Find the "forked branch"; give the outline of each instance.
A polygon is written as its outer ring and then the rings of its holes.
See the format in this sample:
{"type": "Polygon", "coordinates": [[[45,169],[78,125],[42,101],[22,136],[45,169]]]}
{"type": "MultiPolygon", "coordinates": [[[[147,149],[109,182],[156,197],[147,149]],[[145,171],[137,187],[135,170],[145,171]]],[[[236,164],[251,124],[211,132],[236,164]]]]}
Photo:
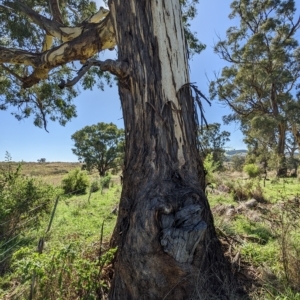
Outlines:
{"type": "Polygon", "coordinates": [[[117,61],[109,59],[102,61],[91,59],[85,64],[83,66],[78,72],[76,77],[71,80],[68,80],[66,83],[63,79],[58,86],[62,89],[66,87],[70,87],[75,85],[88,71],[92,66],[96,66],[100,68],[101,71],[107,71],[114,75],[115,75],[119,78],[123,78],[127,76],[128,76],[128,64],[125,62],[121,61],[117,61]]]}
{"type": "MultiPolygon", "coordinates": [[[[26,88],[30,87],[37,83],[42,79],[47,78],[50,70],[73,61],[79,60],[80,61],[85,61],[101,51],[107,49],[113,48],[116,44],[115,39],[115,35],[110,16],[107,16],[101,23],[90,23],[90,29],[82,33],[77,37],[68,42],[63,43],[63,44],[42,53],[34,53],[19,49],[7,48],[0,46],[0,64],[6,63],[13,64],[21,64],[33,67],[34,71],[29,77],[23,78],[23,87],[26,88]]],[[[118,73],[120,68],[115,63],[115,67],[107,71],[118,73]]],[[[101,68],[106,68],[108,67],[102,64],[101,68]]],[[[122,74],[118,74],[119,77],[122,74]]]]}

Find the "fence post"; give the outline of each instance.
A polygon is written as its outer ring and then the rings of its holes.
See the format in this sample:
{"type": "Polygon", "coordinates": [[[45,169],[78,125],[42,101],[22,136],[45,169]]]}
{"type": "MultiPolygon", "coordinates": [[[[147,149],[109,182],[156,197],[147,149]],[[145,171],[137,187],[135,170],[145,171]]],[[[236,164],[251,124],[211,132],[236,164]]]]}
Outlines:
{"type": "MultiPolygon", "coordinates": [[[[50,231],[52,223],[56,210],[60,196],[57,196],[53,209],[48,226],[48,227],[45,233],[47,233],[50,231]]],[[[34,291],[35,287],[36,273],[34,270],[32,277],[32,280],[30,289],[29,300],[33,300],[34,291]]],[[[37,252],[40,254],[42,254],[44,247],[44,237],[41,237],[39,240],[37,248],[37,252]]]]}
{"type": "Polygon", "coordinates": [[[88,198],[88,202],[90,205],[90,199],[92,192],[92,186],[91,186],[88,198]]]}
{"type": "Polygon", "coordinates": [[[60,197],[61,196],[57,196],[53,210],[51,216],[48,227],[46,233],[48,233],[51,228],[52,223],[57,206],[58,202],[58,201],[60,197]]]}

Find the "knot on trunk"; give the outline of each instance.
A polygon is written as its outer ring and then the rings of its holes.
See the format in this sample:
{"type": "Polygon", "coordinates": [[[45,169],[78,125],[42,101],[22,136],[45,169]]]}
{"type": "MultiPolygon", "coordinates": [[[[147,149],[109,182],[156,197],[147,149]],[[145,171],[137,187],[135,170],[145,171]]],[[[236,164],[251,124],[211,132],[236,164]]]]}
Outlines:
{"type": "Polygon", "coordinates": [[[160,243],[163,247],[165,252],[171,256],[177,261],[181,263],[192,263],[194,252],[197,246],[204,236],[207,226],[207,225],[202,219],[202,215],[201,213],[203,209],[199,204],[193,204],[192,198],[184,202],[186,203],[178,211],[167,214],[161,213],[161,220],[162,234],[160,243]]]}

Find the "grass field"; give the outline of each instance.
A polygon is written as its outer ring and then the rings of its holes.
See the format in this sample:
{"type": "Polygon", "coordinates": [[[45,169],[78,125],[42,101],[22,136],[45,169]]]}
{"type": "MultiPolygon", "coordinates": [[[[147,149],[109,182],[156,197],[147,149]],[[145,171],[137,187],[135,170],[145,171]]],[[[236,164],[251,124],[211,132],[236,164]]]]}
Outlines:
{"type": "MultiPolygon", "coordinates": [[[[27,230],[20,238],[21,243],[14,246],[17,239],[12,241],[13,251],[10,271],[0,278],[0,299],[28,299],[30,294],[30,287],[34,274],[38,279],[35,283],[35,290],[33,299],[82,299],[81,297],[88,299],[98,299],[99,294],[107,292],[110,279],[106,272],[114,250],[109,250],[108,243],[116,221],[116,211],[120,197],[121,189],[119,176],[113,176],[109,187],[90,194],[65,196],[60,196],[54,215],[50,231],[46,233],[51,215],[46,216],[38,230],[27,230]],[[42,237],[44,244],[42,254],[36,252],[38,243],[42,237]]],[[[38,164],[32,163],[23,163],[22,170],[22,175],[37,177],[58,187],[63,177],[70,170],[76,168],[79,164],[69,163],[38,164]]],[[[97,173],[89,175],[90,181],[99,180],[97,173]]]]}
{"type": "MultiPolygon", "coordinates": [[[[46,233],[51,214],[46,216],[38,230],[27,230],[21,237],[22,243],[15,247],[11,261],[11,270],[0,278],[0,299],[29,299],[31,287],[34,281],[33,299],[105,299],[113,272],[110,262],[116,249],[109,249],[108,243],[116,221],[116,210],[120,198],[121,188],[119,176],[113,176],[109,188],[90,194],[59,197],[50,232],[46,233]],[[42,254],[37,253],[37,246],[42,236],[44,243],[42,254]]],[[[247,178],[244,173],[214,173],[212,185],[206,191],[214,216],[216,229],[227,257],[232,262],[232,267],[253,299],[300,300],[300,208],[299,204],[300,182],[297,178],[276,179],[272,177],[263,185],[263,180],[247,178]],[[257,199],[251,205],[248,199],[257,199]]],[[[23,164],[23,175],[37,177],[58,187],[64,175],[80,165],[75,163],[49,163],[43,164],[33,163],[23,164]]],[[[90,180],[94,181],[98,178],[96,173],[90,175],[90,180]]]]}
{"type": "Polygon", "coordinates": [[[222,173],[214,175],[215,183],[207,191],[208,198],[214,215],[215,223],[220,238],[227,246],[227,256],[238,270],[251,281],[252,287],[248,287],[252,299],[282,299],[300,300],[300,182],[298,178],[282,178],[278,179],[274,177],[265,182],[265,187],[262,179],[248,179],[246,175],[241,173],[222,173]],[[256,200],[251,206],[251,198],[256,200]]]}

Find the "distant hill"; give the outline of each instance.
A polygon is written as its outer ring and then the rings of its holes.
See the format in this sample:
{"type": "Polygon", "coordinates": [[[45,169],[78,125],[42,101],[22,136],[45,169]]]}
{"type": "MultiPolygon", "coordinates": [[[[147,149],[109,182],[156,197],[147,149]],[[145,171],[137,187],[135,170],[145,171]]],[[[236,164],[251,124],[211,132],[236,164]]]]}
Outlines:
{"type": "Polygon", "coordinates": [[[227,151],[226,150],[225,155],[229,156],[238,155],[244,156],[246,155],[248,151],[246,150],[229,150],[231,151],[227,151]]]}

